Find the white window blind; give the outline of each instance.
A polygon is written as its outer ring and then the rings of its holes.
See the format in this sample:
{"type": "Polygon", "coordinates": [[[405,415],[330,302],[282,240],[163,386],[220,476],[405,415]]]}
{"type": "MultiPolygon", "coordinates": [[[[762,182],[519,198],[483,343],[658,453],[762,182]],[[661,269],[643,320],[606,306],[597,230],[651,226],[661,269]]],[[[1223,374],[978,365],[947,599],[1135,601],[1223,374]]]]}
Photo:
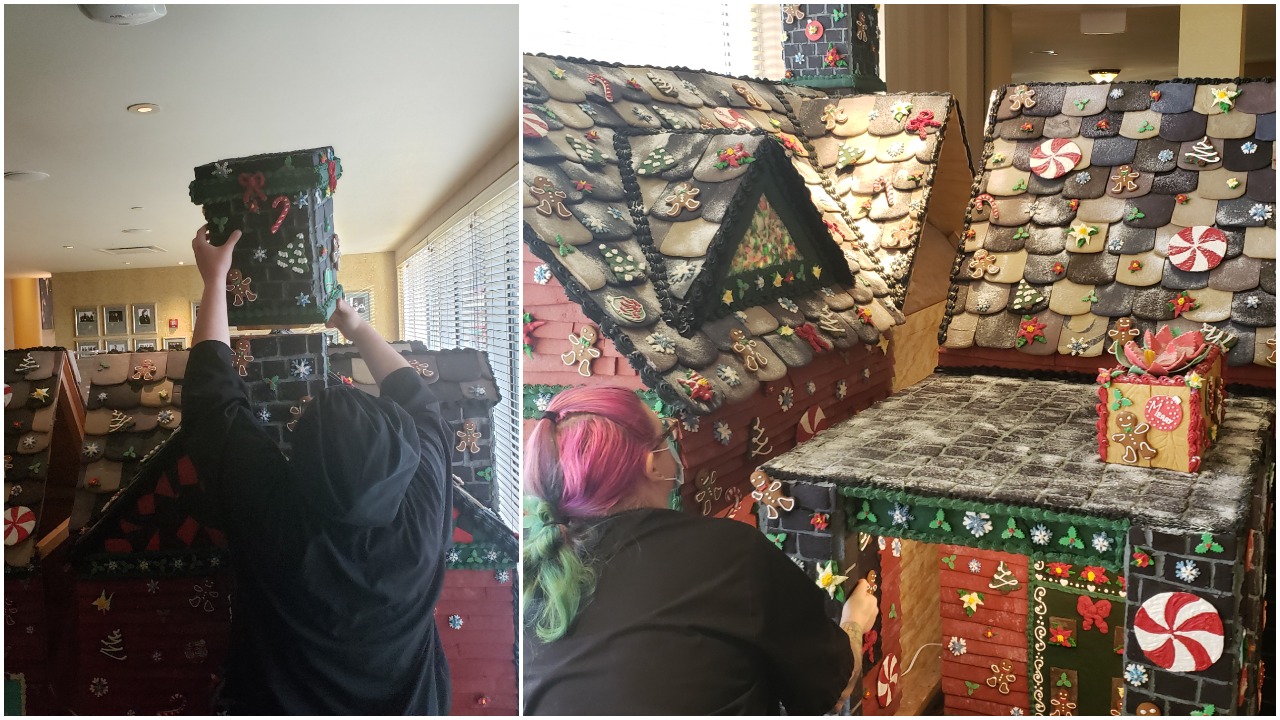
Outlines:
{"type": "Polygon", "coordinates": [[[728,2],[677,2],[663,0],[645,3],[640,11],[626,13],[625,21],[621,21],[618,10],[600,3],[572,2],[539,2],[537,12],[527,10],[521,13],[520,32],[522,51],[611,62],[664,66],[679,66],[733,75],[751,75],[755,69],[753,41],[754,19],[751,5],[728,2]]]}
{"type": "Polygon", "coordinates": [[[493,410],[493,506],[506,525],[518,532],[520,517],[519,447],[521,415],[519,372],[520,348],[520,219],[517,186],[513,183],[447,228],[436,231],[426,244],[399,265],[405,340],[421,340],[430,348],[468,347],[486,351],[503,400],[493,410]]]}

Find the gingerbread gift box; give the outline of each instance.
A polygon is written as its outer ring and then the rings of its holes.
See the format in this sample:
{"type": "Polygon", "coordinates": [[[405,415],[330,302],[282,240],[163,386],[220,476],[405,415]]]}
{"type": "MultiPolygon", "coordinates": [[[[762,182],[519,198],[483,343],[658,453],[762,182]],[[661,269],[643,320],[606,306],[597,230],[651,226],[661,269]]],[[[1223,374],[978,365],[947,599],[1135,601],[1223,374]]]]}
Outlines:
{"type": "Polygon", "coordinates": [[[236,228],[242,231],[227,280],[229,324],[241,327],[290,326],[324,323],[343,294],[336,278],[340,253],[339,240],[334,231],[332,198],[343,170],[331,147],[326,147],[217,161],[195,168],[195,179],[190,185],[190,197],[195,204],[201,205],[212,244],[222,245],[236,228]]]}
{"type": "Polygon", "coordinates": [[[1156,333],[1146,332],[1139,344],[1137,329],[1120,322],[1110,348],[1121,366],[1099,371],[1097,441],[1103,462],[1197,473],[1203,456],[1212,447],[1223,419],[1224,385],[1222,378],[1223,354],[1230,348],[1233,338],[1211,326],[1178,334],[1167,325],[1156,333]]]}

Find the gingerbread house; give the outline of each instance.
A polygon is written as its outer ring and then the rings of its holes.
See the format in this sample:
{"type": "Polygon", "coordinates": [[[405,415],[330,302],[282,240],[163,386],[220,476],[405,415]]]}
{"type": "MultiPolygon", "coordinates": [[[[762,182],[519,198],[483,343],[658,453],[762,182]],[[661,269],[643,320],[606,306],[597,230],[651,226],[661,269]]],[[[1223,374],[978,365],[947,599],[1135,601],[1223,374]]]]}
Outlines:
{"type": "Polygon", "coordinates": [[[6,711],[41,714],[55,712],[50,688],[52,647],[60,630],[47,600],[59,585],[56,556],[64,549],[78,467],[74,460],[83,430],[84,412],[76,387],[75,370],[63,348],[41,347],[6,351],[4,358],[5,392],[5,562],[4,566],[6,711]]]}
{"type": "MultiPolygon", "coordinates": [[[[941,681],[947,713],[991,714],[1253,714],[1266,709],[1264,654],[1273,651],[1265,626],[1269,542],[1274,514],[1274,360],[1266,343],[1274,333],[1274,90],[1271,81],[1177,81],[1171,82],[1008,86],[995,94],[988,119],[982,170],[974,186],[961,247],[954,260],[939,372],[762,467],[781,502],[762,521],[767,533],[810,536],[793,555],[882,578],[882,625],[904,622],[890,598],[914,591],[895,580],[895,558],[905,543],[936,547],[943,648],[941,681]],[[1140,452],[1112,457],[1099,444],[1121,411],[1185,437],[1198,414],[1214,416],[1216,445],[1196,454],[1198,473],[1164,469],[1140,452]],[[1161,377],[1150,371],[1161,344],[1194,330],[1206,341],[1189,372],[1161,377]],[[1117,349],[1151,331],[1132,366],[1113,372],[1117,349]],[[824,517],[825,544],[810,522],[824,517]]],[[[904,660],[886,647],[862,710],[891,712],[904,660]]],[[[1133,431],[1123,431],[1111,442],[1143,449],[1133,431]]],[[[1176,455],[1174,443],[1151,442],[1147,448],[1176,455]]]]}

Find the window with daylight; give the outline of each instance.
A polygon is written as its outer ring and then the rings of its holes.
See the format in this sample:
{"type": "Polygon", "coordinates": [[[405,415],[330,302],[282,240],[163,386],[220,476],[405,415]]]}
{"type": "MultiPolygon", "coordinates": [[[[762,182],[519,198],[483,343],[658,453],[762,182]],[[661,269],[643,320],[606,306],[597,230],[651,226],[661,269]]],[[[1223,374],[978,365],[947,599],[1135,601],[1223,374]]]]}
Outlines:
{"type": "Polygon", "coordinates": [[[473,348],[486,352],[503,399],[493,410],[494,469],[492,506],[511,530],[518,530],[520,516],[519,445],[521,416],[519,375],[520,335],[519,267],[521,245],[519,203],[516,183],[503,184],[454,222],[432,233],[425,243],[399,266],[405,339],[423,341],[430,349],[473,348]]]}

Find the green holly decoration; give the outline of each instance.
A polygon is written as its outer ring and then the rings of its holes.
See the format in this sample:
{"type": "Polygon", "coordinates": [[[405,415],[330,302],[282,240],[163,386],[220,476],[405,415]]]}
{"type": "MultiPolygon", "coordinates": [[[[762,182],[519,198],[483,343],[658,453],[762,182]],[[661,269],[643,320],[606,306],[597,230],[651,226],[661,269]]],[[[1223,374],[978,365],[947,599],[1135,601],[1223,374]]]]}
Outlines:
{"type": "Polygon", "coordinates": [[[941,558],[941,562],[946,565],[953,570],[955,569],[956,554],[952,554],[952,555],[941,558]]]}
{"type": "Polygon", "coordinates": [[[929,527],[932,529],[940,529],[946,532],[951,532],[952,528],[949,522],[946,521],[943,509],[939,509],[936,514],[935,519],[929,522],[929,527]]]}
{"type": "Polygon", "coordinates": [[[833,9],[831,14],[832,22],[837,23],[846,17],[847,17],[847,13],[843,11],[838,7],[833,9]]]}
{"type": "Polygon", "coordinates": [[[1109,407],[1113,411],[1118,411],[1125,407],[1132,406],[1132,401],[1124,397],[1120,389],[1113,389],[1113,400],[1109,407]]]}
{"type": "Polygon", "coordinates": [[[1027,188],[1027,183],[1025,179],[1020,179],[1010,190],[1016,192],[1025,191],[1027,188]]]}
{"type": "Polygon", "coordinates": [[[1196,711],[1191,711],[1189,715],[1196,716],[1211,716],[1215,714],[1216,708],[1214,704],[1208,704],[1203,709],[1196,711]]]}
{"type": "Polygon", "coordinates": [[[137,457],[135,449],[132,445],[127,450],[122,453],[123,457],[132,459],[137,457]]]}
{"type": "Polygon", "coordinates": [[[856,519],[860,520],[864,520],[871,523],[877,523],[879,518],[870,510],[869,502],[864,500],[862,503],[861,510],[856,514],[856,519]]]}
{"type": "Polygon", "coordinates": [[[1203,533],[1201,536],[1201,543],[1195,547],[1196,554],[1205,554],[1211,551],[1217,553],[1223,552],[1223,546],[1214,541],[1211,533],[1203,533]]]}
{"type": "Polygon", "coordinates": [[[41,461],[33,461],[28,467],[29,472],[34,475],[39,475],[43,468],[43,465],[41,461]]]}
{"type": "Polygon", "coordinates": [[[1078,111],[1083,111],[1085,107],[1090,101],[1090,100],[1086,98],[1081,99],[1077,100],[1073,103],[1078,111]]]}
{"type": "Polygon", "coordinates": [[[896,619],[898,616],[896,608],[896,603],[892,604],[888,612],[887,617],[890,619],[896,619]]]}
{"type": "Polygon", "coordinates": [[[1125,219],[1130,222],[1140,219],[1145,218],[1145,215],[1138,207],[1134,206],[1129,208],[1128,212],[1125,219]]]}
{"type": "Polygon", "coordinates": [[[1015,519],[1011,517],[1007,522],[1007,528],[1003,531],[1002,536],[1006,539],[1012,538],[1025,539],[1025,532],[1018,528],[1015,519]]]}
{"type": "Polygon", "coordinates": [[[1082,301],[1090,303],[1094,303],[1098,302],[1098,298],[1095,291],[1083,297],[1082,301]]]}
{"type": "Polygon", "coordinates": [[[965,685],[967,689],[967,696],[972,696],[975,691],[981,687],[980,683],[965,680],[965,685]]]}
{"type": "Polygon", "coordinates": [[[1138,133],[1144,133],[1153,132],[1156,128],[1148,121],[1144,121],[1138,129],[1138,133]]]}
{"type": "Polygon", "coordinates": [[[561,235],[557,234],[555,237],[557,245],[557,251],[560,257],[565,257],[576,252],[575,248],[570,244],[566,243],[561,235]]]}
{"type": "Polygon", "coordinates": [[[780,550],[783,550],[783,545],[787,537],[787,533],[783,533],[766,533],[766,537],[780,550]]]}
{"type": "Polygon", "coordinates": [[[1068,688],[1073,687],[1073,685],[1069,678],[1068,674],[1065,672],[1063,672],[1055,684],[1056,687],[1063,687],[1068,688]]]}
{"type": "Polygon", "coordinates": [[[667,152],[665,148],[657,148],[648,155],[641,163],[636,172],[637,175],[644,176],[655,175],[676,165],[677,161],[667,152]]]}
{"type": "Polygon", "coordinates": [[[493,478],[493,467],[486,467],[476,472],[477,477],[488,482],[491,482],[493,478]]]}
{"type": "Polygon", "coordinates": [[[1077,529],[1073,526],[1069,526],[1066,536],[1059,539],[1059,544],[1069,548],[1084,549],[1084,544],[1078,537],[1077,529]]]}
{"type": "Polygon", "coordinates": [[[1013,239],[1017,240],[1021,239],[1024,240],[1029,238],[1030,234],[1026,226],[1021,226],[1014,232],[1013,239]]]}
{"type": "Polygon", "coordinates": [[[269,388],[274,394],[278,394],[278,386],[281,378],[277,375],[270,378],[266,378],[265,381],[269,388]]]}

